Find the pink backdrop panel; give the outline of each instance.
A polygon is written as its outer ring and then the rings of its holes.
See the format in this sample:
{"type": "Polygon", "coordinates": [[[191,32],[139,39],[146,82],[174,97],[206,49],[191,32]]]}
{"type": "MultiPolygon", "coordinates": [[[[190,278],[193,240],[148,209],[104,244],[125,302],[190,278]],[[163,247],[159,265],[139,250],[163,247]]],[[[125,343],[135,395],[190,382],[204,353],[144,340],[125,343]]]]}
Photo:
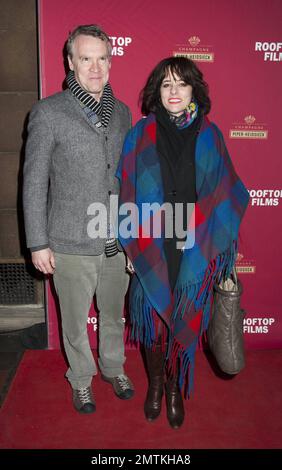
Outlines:
{"type": "MultiPolygon", "coordinates": [[[[246,312],[244,329],[247,348],[277,348],[282,346],[282,304],[280,298],[280,264],[282,256],[281,234],[282,162],[280,155],[281,141],[280,120],[282,71],[281,0],[204,0],[197,2],[190,0],[179,0],[173,9],[171,3],[160,0],[105,0],[98,2],[91,0],[39,0],[39,28],[41,93],[44,97],[61,90],[65,74],[63,63],[63,46],[69,32],[80,24],[99,23],[112,39],[114,51],[110,80],[115,94],[131,108],[134,122],[139,119],[138,96],[151,69],[164,57],[180,53],[197,61],[209,85],[212,102],[211,119],[216,122],[222,131],[235,166],[250,192],[251,200],[242,228],[237,267],[244,287],[243,306],[246,312]]],[[[51,291],[48,286],[49,349],[59,347],[56,305],[51,291]]],[[[92,305],[90,313],[89,333],[94,346],[96,340],[94,313],[92,305]]]]}

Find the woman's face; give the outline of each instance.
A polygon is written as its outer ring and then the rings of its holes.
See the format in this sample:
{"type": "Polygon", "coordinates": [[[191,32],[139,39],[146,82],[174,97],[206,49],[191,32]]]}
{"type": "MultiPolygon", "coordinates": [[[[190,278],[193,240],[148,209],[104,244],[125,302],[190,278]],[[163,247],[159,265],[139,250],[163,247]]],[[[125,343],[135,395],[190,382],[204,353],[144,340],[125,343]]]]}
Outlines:
{"type": "Polygon", "coordinates": [[[172,114],[176,116],[181,115],[192,99],[192,86],[187,84],[174,72],[173,76],[170,70],[169,72],[165,77],[161,85],[160,89],[161,101],[165,109],[172,114]]]}

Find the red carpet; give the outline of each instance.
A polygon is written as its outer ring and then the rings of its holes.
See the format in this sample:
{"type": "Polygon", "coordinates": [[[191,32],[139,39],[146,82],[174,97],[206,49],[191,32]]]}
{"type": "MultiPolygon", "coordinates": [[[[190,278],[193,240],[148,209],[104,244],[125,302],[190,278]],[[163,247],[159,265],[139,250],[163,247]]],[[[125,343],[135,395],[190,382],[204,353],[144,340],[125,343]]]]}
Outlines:
{"type": "Polygon", "coordinates": [[[195,391],[191,399],[186,401],[186,421],[180,430],[169,429],[165,414],[165,402],[160,419],[153,423],[147,423],[143,415],[143,403],[147,385],[147,379],[139,352],[130,349],[127,353],[126,371],[136,386],[136,395],[131,401],[122,401],[114,396],[110,385],[102,381],[99,376],[94,379],[94,391],[97,403],[97,412],[91,415],[80,415],[72,409],[71,391],[63,376],[65,369],[64,359],[59,351],[27,351],[18,370],[7,398],[0,412],[0,447],[10,449],[131,449],[204,449],[234,449],[238,448],[269,449],[282,448],[282,409],[281,405],[282,375],[282,350],[262,351],[247,351],[247,366],[239,375],[228,381],[216,376],[203,352],[197,352],[195,376],[195,391]]]}

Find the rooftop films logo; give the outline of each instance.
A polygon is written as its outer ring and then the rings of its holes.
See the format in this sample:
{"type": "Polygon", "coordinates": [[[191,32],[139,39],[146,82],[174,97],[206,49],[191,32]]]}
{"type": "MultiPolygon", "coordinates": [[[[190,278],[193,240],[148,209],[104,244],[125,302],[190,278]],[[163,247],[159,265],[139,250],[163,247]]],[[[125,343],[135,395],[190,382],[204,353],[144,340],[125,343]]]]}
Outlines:
{"type": "Polygon", "coordinates": [[[255,45],[255,52],[259,52],[263,55],[264,61],[278,62],[282,61],[282,42],[256,42],[255,45]]]}
{"type": "MultiPolygon", "coordinates": [[[[97,317],[95,316],[89,316],[87,320],[87,324],[92,326],[90,327],[92,327],[94,332],[97,332],[98,328],[98,324],[97,317]]],[[[122,320],[124,324],[125,322],[125,318],[123,316],[122,320]]]]}
{"type": "Polygon", "coordinates": [[[232,139],[268,139],[268,131],[265,124],[257,122],[256,117],[251,114],[246,116],[245,116],[244,120],[240,122],[231,124],[233,125],[229,132],[229,137],[232,139]]]}
{"type": "Polygon", "coordinates": [[[97,319],[95,316],[90,316],[92,317],[89,316],[87,320],[87,324],[92,326],[93,327],[93,331],[96,332],[98,328],[97,319]]]}
{"type": "Polygon", "coordinates": [[[251,200],[251,206],[261,207],[278,206],[281,200],[282,196],[282,190],[280,189],[251,189],[250,188],[249,193],[251,200]]]}
{"type": "Polygon", "coordinates": [[[271,317],[265,317],[249,318],[245,318],[243,322],[243,331],[244,333],[253,334],[268,334],[270,333],[270,329],[274,327],[275,322],[275,318],[273,316],[271,317]]]}
{"type": "Polygon", "coordinates": [[[177,44],[175,50],[173,52],[173,56],[178,57],[184,57],[192,60],[198,62],[214,62],[214,53],[212,50],[212,46],[206,45],[201,44],[201,40],[197,35],[189,37],[187,44],[177,44]]]}
{"type": "Polygon", "coordinates": [[[248,259],[242,254],[244,253],[238,253],[236,261],[236,269],[237,273],[251,274],[255,274],[256,270],[256,266],[254,260],[248,259]]]}
{"type": "Polygon", "coordinates": [[[109,36],[112,44],[112,55],[115,56],[122,56],[124,55],[127,48],[132,42],[132,38],[131,37],[113,36],[109,36]]]}

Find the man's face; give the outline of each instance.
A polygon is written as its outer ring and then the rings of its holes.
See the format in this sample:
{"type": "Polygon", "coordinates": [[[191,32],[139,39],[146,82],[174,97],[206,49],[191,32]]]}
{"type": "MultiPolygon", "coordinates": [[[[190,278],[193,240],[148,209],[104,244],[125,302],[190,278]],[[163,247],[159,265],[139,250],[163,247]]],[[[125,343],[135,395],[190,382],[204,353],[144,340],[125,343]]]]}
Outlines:
{"type": "Polygon", "coordinates": [[[108,50],[106,42],[101,40],[101,39],[86,35],[80,35],[75,38],[72,47],[72,58],[68,57],[68,59],[70,70],[74,70],[75,77],[81,88],[95,98],[99,102],[106,84],[109,78],[109,72],[111,65],[111,59],[108,54],[108,50]]]}

